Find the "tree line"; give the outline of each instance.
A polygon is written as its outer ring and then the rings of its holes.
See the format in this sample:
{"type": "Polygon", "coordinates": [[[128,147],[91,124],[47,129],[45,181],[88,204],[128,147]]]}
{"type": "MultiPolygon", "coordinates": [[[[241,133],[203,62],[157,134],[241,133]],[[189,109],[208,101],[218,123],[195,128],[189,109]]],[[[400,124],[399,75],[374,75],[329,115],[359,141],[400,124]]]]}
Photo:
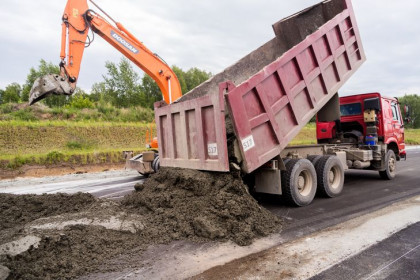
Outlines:
{"type": "MultiPolygon", "coordinates": [[[[159,88],[152,78],[146,74],[141,77],[133,68],[132,64],[126,59],[122,58],[119,63],[107,62],[105,65],[107,72],[103,77],[103,81],[93,84],[90,94],[78,88],[72,96],[51,96],[41,101],[50,108],[68,106],[78,109],[87,108],[92,108],[97,104],[109,104],[115,107],[120,108],[141,107],[153,109],[153,104],[157,101],[162,100],[162,95],[159,88]]],[[[0,89],[0,104],[11,103],[19,103],[28,101],[31,88],[37,78],[49,74],[59,74],[59,66],[45,61],[41,60],[37,68],[31,68],[24,84],[13,83],[8,85],[5,89],[0,89]]],[[[210,78],[212,74],[194,67],[186,71],[174,65],[172,68],[179,80],[183,94],[210,78]]],[[[401,106],[401,112],[405,117],[405,105],[408,105],[408,117],[406,123],[406,127],[413,128],[420,128],[420,96],[416,94],[407,94],[399,99],[401,106]]]]}
{"type": "MultiPolygon", "coordinates": [[[[151,77],[145,74],[141,77],[134,69],[132,65],[126,58],[122,58],[119,63],[107,62],[105,65],[107,72],[103,77],[103,81],[93,84],[89,94],[78,87],[72,96],[50,96],[40,101],[51,108],[55,107],[70,106],[78,108],[93,108],[95,103],[106,103],[118,108],[126,108],[139,106],[153,109],[153,104],[157,101],[162,100],[162,95],[160,89],[151,77]]],[[[0,89],[0,104],[11,103],[21,103],[28,102],[30,90],[36,79],[47,74],[59,74],[60,70],[58,66],[44,60],[41,60],[37,68],[31,68],[24,84],[14,83],[10,84],[4,89],[0,89]]],[[[182,92],[184,94],[211,77],[211,73],[194,67],[186,71],[174,65],[172,68],[179,80],[182,92]]]]}

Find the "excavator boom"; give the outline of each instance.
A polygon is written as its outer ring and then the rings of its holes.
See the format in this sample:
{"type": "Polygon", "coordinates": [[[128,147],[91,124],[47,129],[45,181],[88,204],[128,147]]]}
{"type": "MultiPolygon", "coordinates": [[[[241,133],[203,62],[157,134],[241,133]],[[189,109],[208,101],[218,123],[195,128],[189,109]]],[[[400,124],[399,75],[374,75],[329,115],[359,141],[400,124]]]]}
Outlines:
{"type": "MultiPolygon", "coordinates": [[[[68,0],[62,18],[62,34],[60,58],[60,75],[46,75],[36,80],[31,90],[29,101],[31,105],[46,97],[51,94],[60,95],[70,95],[74,92],[78,78],[84,50],[94,40],[88,36],[90,30],[104,39],[155,80],[161,91],[165,102],[169,104],[175,101],[182,96],[180,84],[173,70],[156,54],[152,52],[134,36],[120,23],[116,22],[107,15],[115,23],[115,27],[104,18],[89,8],[86,0],[68,0]]],[[[102,11],[92,0],[89,0],[102,11]]]]}

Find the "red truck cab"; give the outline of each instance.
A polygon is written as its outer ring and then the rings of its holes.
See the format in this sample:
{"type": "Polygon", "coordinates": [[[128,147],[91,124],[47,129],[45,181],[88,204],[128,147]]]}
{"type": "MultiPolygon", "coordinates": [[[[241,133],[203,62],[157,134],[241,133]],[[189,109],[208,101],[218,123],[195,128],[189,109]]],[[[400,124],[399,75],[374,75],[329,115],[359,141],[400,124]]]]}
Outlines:
{"type": "Polygon", "coordinates": [[[364,115],[366,104],[372,100],[377,100],[376,121],[376,135],[378,143],[386,144],[388,149],[392,149],[398,159],[406,157],[404,138],[404,124],[397,98],[384,97],[379,93],[368,93],[349,96],[340,97],[340,112],[341,116],[339,122],[319,122],[317,119],[317,139],[318,143],[333,143],[339,140],[339,134],[344,135],[344,139],[348,139],[359,142],[366,141],[366,137],[371,134],[366,124],[364,115]]]}

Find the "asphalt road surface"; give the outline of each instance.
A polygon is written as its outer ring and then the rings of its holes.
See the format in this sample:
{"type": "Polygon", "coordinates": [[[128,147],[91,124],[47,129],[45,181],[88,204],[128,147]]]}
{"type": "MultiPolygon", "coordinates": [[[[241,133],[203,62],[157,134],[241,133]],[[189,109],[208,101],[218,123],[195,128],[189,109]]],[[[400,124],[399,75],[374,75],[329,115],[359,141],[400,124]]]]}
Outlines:
{"type": "Polygon", "coordinates": [[[368,280],[379,279],[410,279],[415,280],[420,279],[420,223],[416,223],[400,231],[379,243],[317,275],[311,278],[311,280],[319,280],[332,279],[336,280],[355,279],[364,279],[368,280]]]}
{"type": "MultiPolygon", "coordinates": [[[[397,177],[391,181],[382,180],[377,172],[369,171],[350,171],[346,172],[344,189],[342,195],[332,199],[316,197],[312,204],[306,207],[297,208],[284,206],[280,198],[266,197],[259,198],[262,204],[273,213],[287,221],[281,234],[282,244],[322,230],[335,225],[343,223],[352,219],[387,207],[394,203],[403,201],[420,195],[420,149],[410,149],[408,153],[408,160],[399,162],[397,177]]],[[[348,259],[341,262],[313,277],[314,280],[369,279],[400,279],[415,280],[420,279],[420,223],[415,224],[392,235],[388,238],[348,259]]],[[[248,274],[243,275],[243,267],[261,267],[261,275],[266,275],[273,267],[266,266],[265,262],[258,266],[259,254],[249,256],[210,270],[204,273],[202,278],[198,277],[197,279],[206,279],[210,274],[210,279],[216,279],[221,275],[235,276],[237,271],[242,278],[247,279],[248,274]]],[[[269,258],[275,259],[275,255],[268,253],[269,258]]],[[[252,278],[258,279],[259,274],[255,273],[252,278]]],[[[359,238],[364,238],[362,233],[359,238]]],[[[267,279],[273,279],[270,275],[267,279]]]]}
{"type": "Polygon", "coordinates": [[[0,180],[0,192],[18,194],[41,194],[45,193],[49,194],[58,193],[68,193],[87,192],[97,197],[102,198],[118,199],[131,192],[134,190],[133,186],[139,182],[144,182],[145,178],[139,175],[136,171],[128,170],[122,171],[111,171],[99,173],[71,174],[63,176],[59,176],[38,178],[21,178],[10,180],[0,180]]]}
{"type": "Polygon", "coordinates": [[[309,206],[298,208],[289,207],[282,204],[281,199],[269,198],[263,197],[261,203],[272,212],[288,221],[284,229],[283,234],[292,234],[292,236],[299,236],[313,232],[344,221],[379,209],[394,203],[420,194],[420,148],[416,149],[408,150],[408,154],[407,161],[399,161],[397,164],[397,175],[395,179],[390,181],[381,179],[377,171],[361,171],[351,170],[346,172],[343,192],[339,197],[331,198],[316,197],[309,206]]]}

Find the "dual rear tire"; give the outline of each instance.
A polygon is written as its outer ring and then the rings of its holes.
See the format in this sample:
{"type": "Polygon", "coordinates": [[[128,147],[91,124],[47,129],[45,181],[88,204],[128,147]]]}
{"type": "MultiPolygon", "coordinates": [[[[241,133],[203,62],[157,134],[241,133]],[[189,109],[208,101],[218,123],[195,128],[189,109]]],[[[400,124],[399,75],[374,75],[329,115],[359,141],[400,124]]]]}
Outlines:
{"type": "Polygon", "coordinates": [[[324,156],[315,164],[316,174],[317,172],[318,190],[319,194],[325,197],[330,197],[330,198],[338,196],[342,192],[344,184],[344,169],[342,164],[338,157],[334,156],[324,156]]]}
{"type": "Polygon", "coordinates": [[[282,171],[281,175],[282,193],[286,199],[289,203],[298,206],[304,206],[309,205],[312,201],[316,193],[317,183],[317,178],[315,169],[313,165],[309,160],[305,159],[290,159],[285,165],[287,170],[282,171]]]}
{"type": "Polygon", "coordinates": [[[335,156],[310,156],[306,159],[291,159],[286,161],[285,164],[286,170],[281,172],[282,193],[286,200],[291,204],[297,206],[305,206],[310,204],[313,200],[317,192],[322,195],[328,197],[334,197],[339,195],[343,191],[344,177],[344,169],[340,160],[335,156]]]}

